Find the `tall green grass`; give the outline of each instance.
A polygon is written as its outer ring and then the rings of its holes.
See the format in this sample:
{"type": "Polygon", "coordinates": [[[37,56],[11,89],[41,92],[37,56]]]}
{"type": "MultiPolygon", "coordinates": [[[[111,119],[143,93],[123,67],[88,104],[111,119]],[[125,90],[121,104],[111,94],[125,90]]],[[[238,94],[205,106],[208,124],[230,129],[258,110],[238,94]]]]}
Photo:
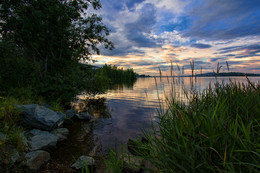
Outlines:
{"type": "Polygon", "coordinates": [[[229,84],[223,84],[217,83],[214,88],[209,88],[201,93],[193,91],[187,105],[176,100],[173,95],[166,100],[167,109],[158,111],[158,123],[153,125],[152,131],[144,131],[144,135],[149,142],[147,143],[138,142],[139,148],[151,151],[149,155],[141,154],[139,156],[149,161],[161,172],[247,172],[260,172],[260,85],[237,83],[232,82],[229,84]]]}
{"type": "Polygon", "coordinates": [[[20,113],[20,111],[19,110],[15,108],[14,103],[15,105],[18,101],[15,99],[10,97],[8,98],[1,97],[0,100],[0,131],[6,135],[6,139],[1,143],[0,148],[8,144],[12,145],[20,151],[22,151],[24,148],[24,143],[23,138],[21,135],[23,128],[22,129],[20,125],[19,127],[20,113]]]}

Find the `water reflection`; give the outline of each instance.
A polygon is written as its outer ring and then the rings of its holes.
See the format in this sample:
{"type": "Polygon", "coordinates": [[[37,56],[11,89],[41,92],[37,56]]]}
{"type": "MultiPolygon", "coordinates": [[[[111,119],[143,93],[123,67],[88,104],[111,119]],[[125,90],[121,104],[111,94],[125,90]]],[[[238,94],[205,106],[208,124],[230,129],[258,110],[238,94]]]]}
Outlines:
{"type": "Polygon", "coordinates": [[[75,109],[79,111],[77,112],[86,112],[90,113],[90,114],[95,116],[95,118],[111,118],[111,115],[106,103],[106,99],[105,97],[101,97],[95,96],[97,97],[91,97],[84,95],[79,95],[76,100],[72,103],[72,109],[75,109]]]}
{"type": "MultiPolygon", "coordinates": [[[[213,87],[216,80],[214,77],[198,78],[194,82],[189,78],[164,78],[140,78],[131,87],[127,86],[122,86],[108,90],[106,94],[99,95],[95,98],[91,97],[91,98],[83,94],[78,96],[77,101],[73,105],[74,108],[80,111],[86,111],[96,116],[96,120],[91,122],[75,122],[69,127],[70,133],[68,140],[60,144],[56,153],[61,162],[68,162],[79,156],[84,154],[88,155],[93,150],[94,146],[100,146],[101,152],[106,152],[108,148],[114,148],[115,143],[122,144],[126,144],[129,138],[133,138],[142,134],[141,129],[149,130],[151,127],[151,122],[156,120],[157,110],[159,107],[159,101],[163,102],[172,93],[175,99],[182,101],[188,101],[184,91],[193,88],[200,92],[211,84],[213,87]]],[[[230,81],[234,81],[247,83],[247,79],[243,77],[234,77],[230,78],[226,77],[218,78],[219,82],[229,83],[230,81]]],[[[254,84],[259,81],[260,77],[252,77],[251,80],[254,84]]]]}
{"type": "MultiPolygon", "coordinates": [[[[111,119],[102,120],[95,122],[94,126],[93,133],[98,135],[101,140],[102,147],[114,147],[116,139],[117,143],[125,144],[129,138],[134,137],[141,134],[141,129],[147,130],[151,128],[151,121],[156,120],[157,110],[159,107],[159,102],[163,103],[168,97],[172,94],[176,100],[187,102],[187,96],[185,90],[194,89],[198,91],[202,91],[210,85],[213,87],[216,80],[221,83],[228,83],[232,81],[248,83],[246,77],[234,77],[230,78],[226,77],[222,77],[217,79],[214,77],[201,78],[191,79],[187,77],[183,78],[169,78],[163,77],[161,78],[139,78],[132,88],[123,87],[115,90],[108,90],[108,93],[99,96],[106,98],[106,104],[111,116],[111,119]]],[[[259,81],[260,77],[252,77],[251,80],[254,83],[259,81]]]]}

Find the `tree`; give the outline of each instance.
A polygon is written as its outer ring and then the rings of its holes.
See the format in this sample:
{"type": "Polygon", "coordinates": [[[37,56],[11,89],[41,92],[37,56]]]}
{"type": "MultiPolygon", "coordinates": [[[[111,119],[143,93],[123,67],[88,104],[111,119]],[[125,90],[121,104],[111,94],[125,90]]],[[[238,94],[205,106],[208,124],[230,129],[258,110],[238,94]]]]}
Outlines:
{"type": "Polygon", "coordinates": [[[5,0],[1,7],[0,20],[1,20],[0,31],[2,39],[13,39],[18,46],[24,49],[24,52],[29,58],[33,58],[33,61],[39,73],[40,77],[46,78],[49,71],[57,70],[57,66],[64,66],[66,62],[70,62],[70,60],[89,60],[91,54],[95,53],[99,53],[99,50],[96,44],[103,43],[107,49],[113,47],[112,43],[105,38],[109,33],[108,29],[101,22],[101,18],[94,14],[87,16],[87,11],[91,3],[95,10],[101,8],[101,3],[97,0],[90,0],[86,1],[82,0],[18,0],[14,1],[10,0],[5,0]]]}
{"type": "MultiPolygon", "coordinates": [[[[109,34],[109,30],[101,21],[102,19],[95,14],[89,14],[88,12],[91,5],[94,10],[100,9],[101,5],[99,0],[3,0],[0,5],[0,41],[5,42],[12,41],[19,51],[19,55],[22,51],[23,56],[32,67],[35,74],[35,80],[39,83],[47,83],[58,76],[62,78],[66,77],[75,71],[73,68],[77,68],[78,62],[81,60],[86,61],[91,60],[91,55],[96,53],[99,54],[98,44],[103,44],[106,48],[113,49],[113,44],[106,38],[109,34]]],[[[13,52],[11,58],[18,52],[13,52]]]]}

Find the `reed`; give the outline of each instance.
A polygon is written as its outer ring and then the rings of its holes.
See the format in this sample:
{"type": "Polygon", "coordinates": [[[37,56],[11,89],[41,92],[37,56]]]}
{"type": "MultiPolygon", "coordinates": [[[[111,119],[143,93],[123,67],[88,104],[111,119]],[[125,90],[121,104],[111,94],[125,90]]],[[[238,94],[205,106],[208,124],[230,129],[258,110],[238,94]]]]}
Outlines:
{"type": "Polygon", "coordinates": [[[167,110],[158,110],[158,123],[153,125],[153,131],[143,131],[145,138],[150,142],[146,143],[138,142],[139,147],[149,151],[150,155],[144,155],[140,154],[141,157],[149,161],[162,172],[260,172],[260,150],[259,146],[260,140],[260,93],[260,85],[237,83],[234,82],[229,84],[216,83],[215,88],[211,87],[201,93],[194,92],[187,105],[176,100],[173,95],[169,96],[166,102],[167,106],[167,110]]]}

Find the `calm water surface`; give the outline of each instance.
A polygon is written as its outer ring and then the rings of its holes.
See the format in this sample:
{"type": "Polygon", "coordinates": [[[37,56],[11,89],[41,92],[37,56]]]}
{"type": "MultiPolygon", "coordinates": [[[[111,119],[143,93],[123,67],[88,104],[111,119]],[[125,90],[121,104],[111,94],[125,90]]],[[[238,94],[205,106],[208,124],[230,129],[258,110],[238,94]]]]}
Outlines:
{"type": "MultiPolygon", "coordinates": [[[[177,100],[187,101],[183,88],[188,89],[192,87],[190,78],[168,78],[139,78],[132,87],[126,87],[124,86],[113,90],[109,90],[106,94],[100,95],[97,98],[85,101],[86,95],[78,95],[78,102],[74,104],[74,108],[80,111],[87,111],[91,113],[96,117],[95,121],[89,122],[76,122],[68,127],[70,131],[70,134],[68,140],[60,144],[57,149],[53,154],[56,161],[68,164],[71,164],[75,159],[84,154],[88,155],[92,151],[95,146],[98,146],[99,152],[106,153],[109,148],[114,148],[116,143],[119,144],[126,144],[128,139],[136,137],[141,134],[141,129],[149,130],[151,126],[151,122],[156,120],[157,110],[159,107],[159,100],[162,101],[168,96],[171,91],[174,91],[174,95],[177,100]],[[168,84],[174,81],[175,83],[174,87],[168,84]]],[[[194,89],[201,91],[211,84],[213,87],[216,80],[214,77],[209,77],[205,78],[197,78],[196,82],[193,86],[194,89]]],[[[218,78],[219,82],[227,83],[231,81],[248,83],[245,77],[234,77],[230,78],[226,77],[218,78]]],[[[254,83],[260,81],[260,77],[253,77],[249,79],[254,83]]]]}

